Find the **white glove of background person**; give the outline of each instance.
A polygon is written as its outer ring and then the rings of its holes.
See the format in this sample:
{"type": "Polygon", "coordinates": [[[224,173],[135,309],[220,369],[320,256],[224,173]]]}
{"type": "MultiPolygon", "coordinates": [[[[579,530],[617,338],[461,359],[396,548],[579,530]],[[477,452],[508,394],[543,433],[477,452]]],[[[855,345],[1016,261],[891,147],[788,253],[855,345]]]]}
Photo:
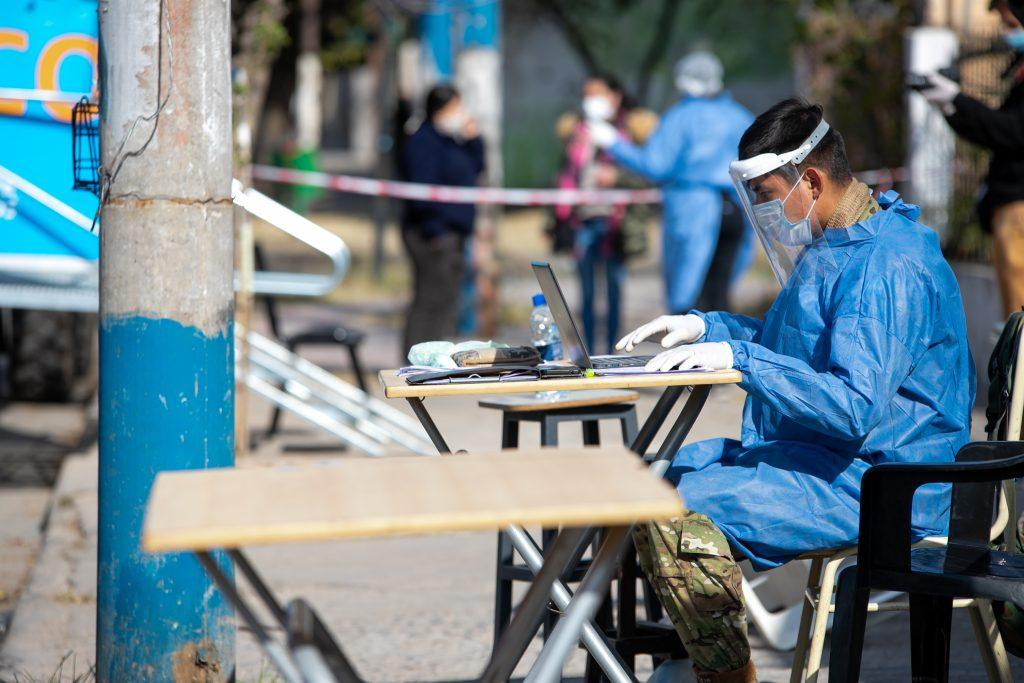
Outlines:
{"type": "Polygon", "coordinates": [[[595,119],[587,120],[587,127],[591,139],[597,147],[604,148],[612,146],[620,137],[618,130],[611,124],[606,121],[595,119]]]}
{"type": "Polygon", "coordinates": [[[691,343],[702,337],[706,331],[706,325],[701,317],[691,314],[685,315],[665,315],[643,325],[620,339],[616,345],[616,350],[624,350],[630,353],[640,342],[660,334],[665,334],[660,343],[665,349],[680,343],[691,343]]]}
{"type": "Polygon", "coordinates": [[[960,86],[954,81],[936,72],[926,74],[933,87],[920,91],[923,97],[930,103],[934,105],[947,115],[951,114],[955,111],[952,104],[954,99],[961,91],[960,86]]]}
{"type": "Polygon", "coordinates": [[[719,370],[732,369],[734,359],[731,347],[727,342],[707,342],[681,346],[662,352],[649,361],[645,366],[645,370],[651,372],[662,372],[676,369],[685,370],[696,368],[701,368],[709,370],[719,370]]]}

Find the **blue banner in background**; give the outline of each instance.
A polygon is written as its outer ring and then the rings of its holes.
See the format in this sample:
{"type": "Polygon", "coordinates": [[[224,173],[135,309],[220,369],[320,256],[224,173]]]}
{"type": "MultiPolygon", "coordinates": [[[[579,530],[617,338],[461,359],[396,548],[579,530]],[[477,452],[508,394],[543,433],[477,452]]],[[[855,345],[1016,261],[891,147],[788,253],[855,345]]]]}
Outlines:
{"type": "MultiPolygon", "coordinates": [[[[4,0],[0,5],[0,88],[80,94],[94,92],[97,57],[97,0],[4,0]]],[[[71,104],[14,99],[0,99],[0,165],[89,218],[96,213],[98,201],[89,191],[73,190],[71,104]]],[[[99,258],[99,237],[75,225],[30,197],[0,180],[0,256],[7,254],[99,258]]]]}

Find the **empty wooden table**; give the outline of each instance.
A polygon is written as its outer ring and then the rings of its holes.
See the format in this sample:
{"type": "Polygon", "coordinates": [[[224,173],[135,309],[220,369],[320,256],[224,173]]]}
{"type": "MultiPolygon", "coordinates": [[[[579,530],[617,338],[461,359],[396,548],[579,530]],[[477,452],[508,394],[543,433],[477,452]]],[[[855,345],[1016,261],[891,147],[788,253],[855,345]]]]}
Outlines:
{"type": "Polygon", "coordinates": [[[399,457],[315,465],[159,473],[147,506],[141,545],[150,553],[192,551],[259,640],[263,649],[288,681],[359,680],[355,670],[311,609],[301,600],[283,607],[239,549],[246,545],[489,529],[532,524],[564,527],[483,674],[484,681],[506,681],[522,656],[545,609],[552,583],[583,554],[593,537],[588,528],[600,525],[610,528],[588,572],[527,678],[531,681],[557,681],[563,663],[596,610],[615,571],[617,555],[634,522],[668,519],[683,512],[677,492],[653,475],[627,449],[621,448],[518,451],[444,458],[399,457]],[[272,638],[211,552],[225,548],[289,638],[286,644],[272,638]]]}

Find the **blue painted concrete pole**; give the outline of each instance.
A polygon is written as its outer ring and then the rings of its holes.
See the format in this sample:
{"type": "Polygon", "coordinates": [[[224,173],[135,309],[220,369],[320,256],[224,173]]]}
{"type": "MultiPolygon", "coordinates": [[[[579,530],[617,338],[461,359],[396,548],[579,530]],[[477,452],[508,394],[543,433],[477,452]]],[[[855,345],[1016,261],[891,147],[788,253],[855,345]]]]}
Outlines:
{"type": "Polygon", "coordinates": [[[436,0],[427,11],[420,16],[420,34],[425,56],[434,67],[437,80],[442,81],[449,80],[455,76],[457,55],[465,48],[480,48],[499,49],[501,30],[501,0],[479,2],[472,0],[436,0]]]}
{"type": "Polygon", "coordinates": [[[100,5],[102,166],[110,173],[108,195],[101,214],[100,283],[100,433],[98,599],[96,664],[98,681],[227,680],[234,670],[234,620],[232,611],[190,555],[147,555],[138,545],[146,503],[154,478],[159,471],[232,466],[233,458],[233,242],[232,237],[229,0],[108,0],[100,5]]]}
{"type": "Polygon", "coordinates": [[[453,20],[454,14],[452,5],[456,0],[435,0],[430,9],[420,16],[420,34],[425,58],[428,64],[432,64],[435,71],[434,75],[437,81],[448,81],[453,77],[455,52],[457,47],[453,40],[453,20]]]}
{"type": "Polygon", "coordinates": [[[500,44],[501,28],[501,0],[493,0],[492,2],[474,3],[468,3],[464,11],[464,17],[462,21],[461,42],[460,48],[474,47],[498,49],[500,44]]]}
{"type": "MultiPolygon", "coordinates": [[[[487,184],[499,187],[501,183],[501,111],[502,91],[500,43],[501,29],[501,0],[435,0],[428,11],[420,16],[420,34],[424,58],[432,68],[436,81],[456,80],[464,99],[478,120],[486,142],[487,166],[487,184]]],[[[488,262],[493,251],[493,231],[496,220],[494,210],[488,209],[481,212],[481,220],[473,240],[467,240],[465,246],[466,269],[461,288],[457,330],[459,335],[473,335],[479,333],[478,308],[494,311],[496,304],[492,294],[486,294],[495,290],[493,282],[478,293],[478,275],[473,253],[479,252],[481,262],[488,262]]],[[[494,324],[484,324],[484,334],[494,324]]],[[[493,315],[488,315],[485,320],[493,320],[493,315]]]]}

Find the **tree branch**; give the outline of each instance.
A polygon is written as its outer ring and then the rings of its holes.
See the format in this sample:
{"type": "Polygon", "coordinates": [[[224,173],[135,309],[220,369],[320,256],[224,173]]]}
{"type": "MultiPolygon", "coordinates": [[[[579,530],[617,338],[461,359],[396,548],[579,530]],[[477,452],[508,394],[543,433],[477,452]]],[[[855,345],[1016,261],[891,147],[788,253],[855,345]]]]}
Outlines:
{"type": "Polygon", "coordinates": [[[668,40],[672,32],[678,10],[682,4],[681,0],[663,0],[661,9],[654,33],[639,67],[637,81],[638,86],[636,95],[639,102],[645,102],[647,98],[652,74],[654,70],[663,58],[668,46],[668,40]]]}
{"type": "Polygon", "coordinates": [[[586,38],[574,21],[568,16],[562,3],[555,0],[534,0],[534,4],[543,12],[547,13],[553,20],[577,54],[583,62],[588,72],[593,73],[600,71],[596,57],[590,47],[586,38]]]}

